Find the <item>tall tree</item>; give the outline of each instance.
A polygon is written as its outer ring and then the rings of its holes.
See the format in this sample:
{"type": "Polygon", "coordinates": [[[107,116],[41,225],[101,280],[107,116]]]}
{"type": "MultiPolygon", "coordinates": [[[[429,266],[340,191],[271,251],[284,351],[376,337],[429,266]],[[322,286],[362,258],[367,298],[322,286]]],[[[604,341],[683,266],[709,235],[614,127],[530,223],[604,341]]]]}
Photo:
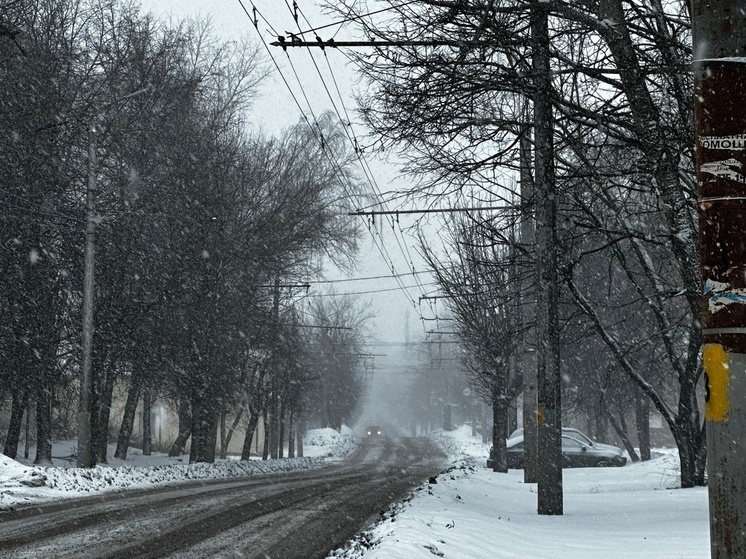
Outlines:
{"type": "MultiPolygon", "coordinates": [[[[605,211],[620,218],[623,234],[630,237],[629,255],[648,277],[642,288],[650,306],[652,323],[663,341],[670,382],[678,388],[673,396],[656,391],[632,366],[623,364],[623,349],[615,346],[614,328],[590,306],[575,298],[627,375],[665,418],[679,449],[683,487],[704,483],[704,438],[695,389],[701,375],[696,230],[693,212],[691,86],[691,77],[683,70],[691,59],[689,9],[686,2],[624,2],[613,0],[599,3],[551,2],[545,6],[549,16],[552,105],[555,112],[555,162],[564,205],[576,190],[603,197],[611,183],[621,190],[648,192],[645,219],[632,219],[621,194],[607,198],[605,211]],[[668,274],[680,299],[671,302],[657,268],[669,262],[668,274]],[[663,236],[653,252],[646,236],[651,227],[663,236]],[[605,158],[624,153],[613,168],[605,158]],[[674,324],[682,334],[670,337],[674,324]]],[[[408,159],[408,170],[420,179],[410,196],[508,197],[501,171],[514,170],[519,159],[515,146],[522,129],[524,99],[532,96],[529,32],[531,2],[421,0],[409,3],[387,2],[389,9],[379,18],[363,16],[352,2],[334,4],[339,13],[352,13],[365,34],[382,45],[387,41],[432,40],[432,46],[374,48],[372,53],[352,54],[370,85],[360,97],[361,113],[386,146],[402,148],[408,159]]],[[[575,212],[567,203],[561,212],[575,212]]],[[[605,250],[616,250],[613,241],[605,250]]]]}

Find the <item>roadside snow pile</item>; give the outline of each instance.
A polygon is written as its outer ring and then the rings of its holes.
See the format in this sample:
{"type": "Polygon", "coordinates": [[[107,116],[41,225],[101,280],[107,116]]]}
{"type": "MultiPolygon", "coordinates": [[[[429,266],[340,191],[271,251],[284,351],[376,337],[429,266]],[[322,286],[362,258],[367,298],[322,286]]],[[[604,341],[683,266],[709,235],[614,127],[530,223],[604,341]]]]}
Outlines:
{"type": "Polygon", "coordinates": [[[0,454],[0,487],[39,487],[45,485],[46,479],[42,472],[38,469],[24,466],[4,455],[0,454]]]}
{"type": "Polygon", "coordinates": [[[332,429],[309,430],[305,438],[305,458],[239,461],[235,459],[219,460],[212,464],[203,463],[187,464],[188,456],[170,457],[160,452],[146,457],[137,449],[131,449],[126,462],[113,458],[114,448],[111,444],[108,452],[110,465],[100,465],[91,469],[76,468],[73,454],[77,445],[77,441],[64,441],[55,443],[53,450],[55,467],[27,466],[0,454],[0,511],[11,509],[20,504],[40,503],[63,498],[70,498],[102,492],[149,487],[189,480],[222,479],[314,469],[322,467],[331,459],[342,459],[355,448],[356,440],[352,431],[344,425],[340,434],[332,429]]]}
{"type": "Polygon", "coordinates": [[[709,555],[707,488],[679,489],[676,451],[660,449],[653,460],[617,468],[576,468],[564,470],[564,514],[560,516],[542,516],[537,514],[537,488],[535,484],[524,484],[522,470],[511,470],[506,474],[497,474],[484,467],[464,465],[451,467],[418,491],[393,522],[380,523],[365,535],[370,544],[356,555],[345,555],[346,559],[425,559],[437,556],[465,559],[492,559],[497,549],[500,557],[506,559],[598,559],[640,559],[652,557],[659,559],[697,559],[709,555]]]}
{"type": "Polygon", "coordinates": [[[26,467],[4,456],[0,462],[0,510],[6,510],[20,503],[41,502],[61,498],[68,498],[108,491],[147,487],[189,480],[220,479],[314,469],[326,465],[322,458],[302,458],[275,460],[254,460],[248,461],[222,460],[212,464],[207,463],[164,465],[152,467],[123,466],[119,467],[98,466],[92,469],[44,467],[26,467]]]}
{"type": "Polygon", "coordinates": [[[152,467],[122,467],[112,468],[101,466],[91,469],[72,468],[63,470],[55,468],[46,469],[47,487],[64,491],[93,492],[111,489],[118,489],[147,486],[188,480],[211,479],[222,479],[318,468],[324,465],[324,461],[317,458],[294,458],[296,459],[239,461],[233,460],[219,461],[215,463],[201,463],[177,465],[167,465],[152,467]]]}
{"type": "Polygon", "coordinates": [[[471,426],[463,425],[452,431],[436,430],[428,436],[444,450],[451,462],[463,459],[469,459],[472,461],[486,460],[489,455],[489,445],[482,442],[481,436],[472,436],[471,426]]]}
{"type": "MultiPolygon", "coordinates": [[[[427,495],[434,495],[433,488],[444,475],[453,480],[459,479],[471,472],[476,472],[475,468],[471,464],[472,458],[456,461],[456,462],[414,490],[405,498],[399,502],[392,503],[386,511],[382,511],[379,518],[365,530],[360,533],[342,547],[331,552],[327,559],[360,559],[370,556],[384,558],[388,556],[375,554],[376,551],[388,537],[394,537],[397,530],[397,522],[401,514],[405,515],[412,504],[427,495]]],[[[422,547],[437,556],[443,556],[435,545],[429,544],[422,547]]]]}
{"type": "Polygon", "coordinates": [[[356,448],[357,442],[357,438],[352,430],[344,424],[339,432],[331,428],[325,428],[308,430],[304,438],[304,455],[309,456],[341,459],[346,457],[356,448]]]}
{"type": "Polygon", "coordinates": [[[428,559],[434,556],[458,559],[492,559],[497,551],[502,559],[596,559],[601,556],[607,559],[697,559],[709,555],[709,529],[707,488],[680,489],[678,452],[674,449],[654,449],[652,460],[615,468],[576,468],[563,470],[564,515],[558,516],[537,515],[537,485],[524,483],[522,469],[498,474],[484,467],[488,449],[467,427],[448,432],[439,431],[430,436],[455,460],[448,468],[418,488],[405,501],[394,505],[376,522],[344,547],[334,551],[329,557],[348,559],[428,559]]]}

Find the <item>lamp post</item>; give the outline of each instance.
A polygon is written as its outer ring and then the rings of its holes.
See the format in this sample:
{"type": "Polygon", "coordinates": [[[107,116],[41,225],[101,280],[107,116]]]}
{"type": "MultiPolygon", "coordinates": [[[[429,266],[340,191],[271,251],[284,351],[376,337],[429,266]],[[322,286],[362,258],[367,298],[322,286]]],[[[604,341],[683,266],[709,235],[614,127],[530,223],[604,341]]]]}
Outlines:
{"type": "MultiPolygon", "coordinates": [[[[94,311],[95,243],[95,228],[100,218],[96,215],[97,187],[97,140],[99,111],[90,126],[88,132],[89,145],[88,150],[88,179],[86,197],[86,216],[83,299],[82,342],[81,376],[80,381],[78,420],[78,437],[77,466],[83,468],[92,468],[95,464],[92,446],[91,410],[93,377],[92,368],[92,352],[94,328],[93,315],[94,311]]],[[[106,106],[112,106],[120,102],[147,92],[150,88],[143,88],[114,101],[106,106]]]]}
{"type": "Polygon", "coordinates": [[[95,122],[90,126],[88,133],[89,140],[88,161],[88,186],[86,196],[86,215],[83,305],[82,344],[82,352],[79,409],[78,414],[78,443],[77,466],[81,468],[89,468],[95,465],[92,452],[91,437],[92,346],[94,325],[93,316],[95,236],[95,222],[97,158],[96,154],[97,144],[97,129],[95,122]]]}

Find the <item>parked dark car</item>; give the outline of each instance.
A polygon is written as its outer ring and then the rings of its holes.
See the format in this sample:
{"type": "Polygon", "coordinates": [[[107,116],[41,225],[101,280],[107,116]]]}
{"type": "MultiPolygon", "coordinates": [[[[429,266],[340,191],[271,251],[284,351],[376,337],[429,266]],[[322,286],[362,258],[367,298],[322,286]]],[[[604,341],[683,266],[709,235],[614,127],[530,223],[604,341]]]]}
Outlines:
{"type": "MultiPolygon", "coordinates": [[[[583,441],[563,431],[562,442],[563,467],[567,468],[578,467],[597,467],[624,466],[627,460],[621,449],[608,445],[601,446],[600,443],[589,444],[594,442],[589,440],[583,441]]],[[[508,468],[517,469],[522,469],[524,464],[524,445],[523,434],[510,437],[507,442],[507,454],[508,468]]]]}

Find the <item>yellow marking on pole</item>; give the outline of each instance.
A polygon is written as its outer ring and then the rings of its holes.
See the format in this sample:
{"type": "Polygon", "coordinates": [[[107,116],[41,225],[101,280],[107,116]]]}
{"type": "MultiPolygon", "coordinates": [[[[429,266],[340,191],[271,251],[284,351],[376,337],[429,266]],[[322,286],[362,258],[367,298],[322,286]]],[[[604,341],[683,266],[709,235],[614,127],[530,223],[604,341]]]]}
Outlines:
{"type": "Polygon", "coordinates": [[[543,426],[544,424],[544,405],[539,405],[538,408],[538,412],[537,425],[539,426],[543,426]]]}
{"type": "Polygon", "coordinates": [[[706,375],[706,420],[711,421],[727,422],[729,413],[729,372],[730,368],[727,353],[721,344],[704,344],[703,351],[704,368],[706,375]]]}

